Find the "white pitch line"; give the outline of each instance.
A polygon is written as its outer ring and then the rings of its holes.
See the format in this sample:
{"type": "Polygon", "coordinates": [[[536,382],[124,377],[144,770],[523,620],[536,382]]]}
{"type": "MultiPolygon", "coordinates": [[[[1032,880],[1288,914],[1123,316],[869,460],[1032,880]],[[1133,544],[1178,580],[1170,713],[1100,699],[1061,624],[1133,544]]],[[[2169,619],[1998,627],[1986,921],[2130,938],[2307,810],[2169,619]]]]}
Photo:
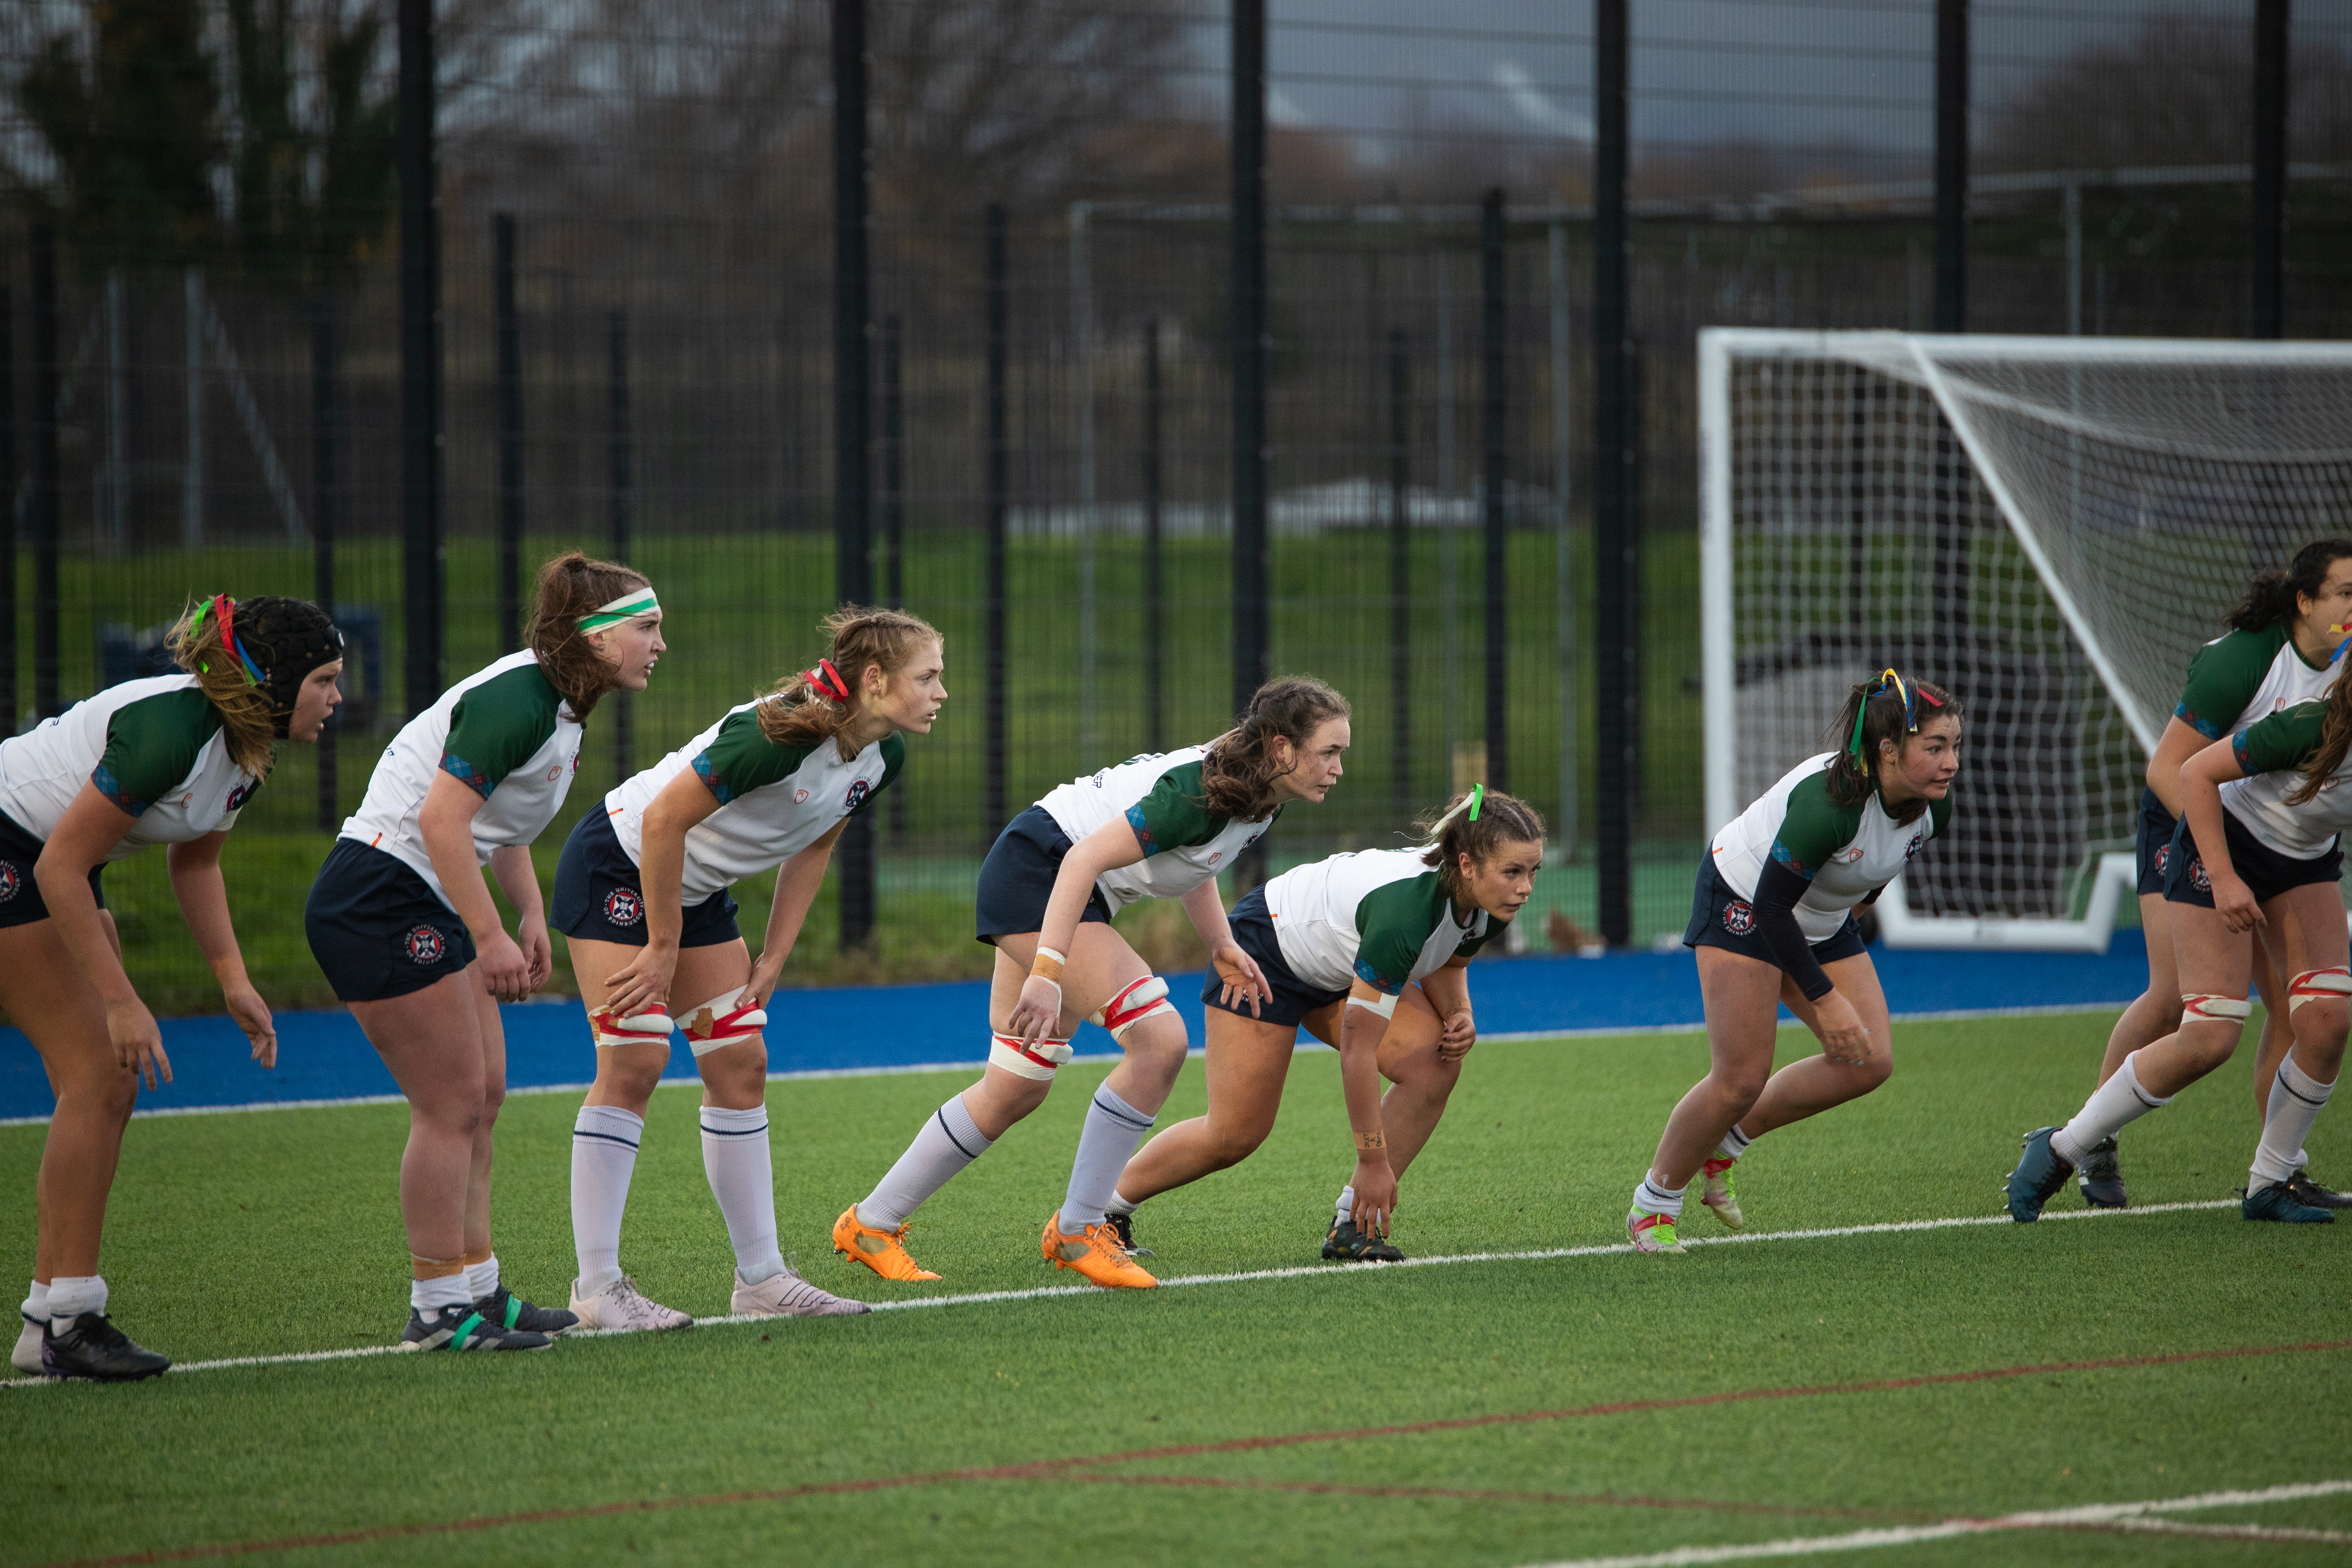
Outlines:
{"type": "MultiPolygon", "coordinates": [[[[1659,1552],[1559,1561],[1533,1566],[1537,1568],[1693,1568],[1696,1565],[1901,1546],[1986,1532],[2063,1528],[2086,1524],[2109,1524],[2135,1530],[2167,1530],[2170,1521],[2142,1516],[2225,1507],[2251,1506],[2352,1493],[2352,1479],[2282,1485],[2259,1490],[2226,1490],[2178,1498],[2016,1512],[1990,1518],[1958,1518],[1916,1526],[1882,1527],[1835,1535],[1734,1544],[1685,1547],[1659,1552]]],[[[2352,1543],[2352,1533],[2258,1526],[2189,1527],[2200,1535],[2226,1531],[2231,1538],[2352,1543]]]]}
{"type": "MultiPolygon", "coordinates": [[[[1549,1260],[1630,1254],[1635,1250],[1628,1242],[1579,1247],[1412,1258],[1398,1263],[1329,1263],[1160,1279],[1160,1287],[1172,1289],[1221,1286],[1275,1279],[1349,1278],[1389,1274],[1411,1268],[1549,1260]]],[[[1901,1234],[2015,1223],[2004,1214],[1773,1232],[1752,1232],[1691,1237],[1685,1246],[1705,1247],[1901,1234]]],[[[1113,1294],[1096,1287],[1071,1285],[963,1293],[872,1302],[874,1311],[895,1311],[1113,1294]]],[[[173,1373],[354,1359],[400,1352],[400,1346],[379,1346],[178,1363],[169,1369],[173,1373]]],[[[2068,1210],[2042,1215],[2045,1221],[2104,1219],[2236,1207],[2236,1199],[2140,1205],[2122,1210],[2068,1210]]],[[[691,1327],[703,1328],[777,1322],[777,1319],[736,1315],[698,1317],[691,1327]]],[[[623,1336],[649,1331],[587,1331],[564,1338],[594,1339],[623,1336]]],[[[26,1378],[0,1383],[0,1388],[47,1386],[48,1379],[26,1378]]]]}

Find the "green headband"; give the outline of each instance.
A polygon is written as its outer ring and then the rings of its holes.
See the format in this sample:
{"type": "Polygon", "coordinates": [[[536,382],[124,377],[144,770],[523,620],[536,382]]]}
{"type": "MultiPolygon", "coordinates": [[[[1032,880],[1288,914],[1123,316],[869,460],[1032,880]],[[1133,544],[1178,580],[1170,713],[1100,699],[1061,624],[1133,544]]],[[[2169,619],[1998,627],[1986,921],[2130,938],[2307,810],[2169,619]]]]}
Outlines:
{"type": "Polygon", "coordinates": [[[596,610],[581,617],[577,624],[579,631],[584,634],[604,630],[623,622],[660,609],[655,592],[649,585],[630,592],[601,606],[596,610]]]}

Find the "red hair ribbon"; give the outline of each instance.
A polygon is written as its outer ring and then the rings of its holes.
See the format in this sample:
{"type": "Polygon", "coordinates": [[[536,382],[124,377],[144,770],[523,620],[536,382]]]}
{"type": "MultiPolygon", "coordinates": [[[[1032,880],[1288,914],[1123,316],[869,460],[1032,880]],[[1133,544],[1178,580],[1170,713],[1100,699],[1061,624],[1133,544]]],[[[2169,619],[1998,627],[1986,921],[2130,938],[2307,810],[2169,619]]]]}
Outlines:
{"type": "Polygon", "coordinates": [[[850,690],[829,658],[820,658],[817,668],[805,672],[803,678],[819,691],[845,705],[850,700],[850,690]]]}

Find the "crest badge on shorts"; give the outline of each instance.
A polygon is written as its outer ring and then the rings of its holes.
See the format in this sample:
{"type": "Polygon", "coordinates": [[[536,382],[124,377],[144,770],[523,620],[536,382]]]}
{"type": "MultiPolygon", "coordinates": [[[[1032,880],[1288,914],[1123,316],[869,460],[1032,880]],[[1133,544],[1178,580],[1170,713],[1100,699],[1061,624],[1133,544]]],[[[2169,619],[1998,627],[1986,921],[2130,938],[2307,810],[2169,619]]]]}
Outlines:
{"type": "Polygon", "coordinates": [[[618,927],[631,927],[639,923],[644,917],[642,900],[635,889],[615,888],[606,896],[604,905],[604,917],[609,924],[618,927]]]}
{"type": "Polygon", "coordinates": [[[445,941],[440,931],[431,926],[420,924],[413,928],[404,938],[404,950],[410,962],[421,967],[432,967],[441,963],[446,952],[445,941]]]}
{"type": "Polygon", "coordinates": [[[12,901],[23,887],[23,878],[16,864],[12,862],[0,861],[0,902],[12,901]]]}
{"type": "Polygon", "coordinates": [[[2211,882],[2200,857],[2191,861],[2189,871],[2189,881],[2196,891],[2202,893],[2211,893],[2211,882]]]}
{"type": "Polygon", "coordinates": [[[2159,877],[2163,876],[2168,868],[2171,846],[2168,844],[2159,847],[2156,852],[2154,862],[2154,871],[2159,877]]]}
{"type": "Polygon", "coordinates": [[[1745,901],[1735,900],[1726,906],[1721,916],[1721,922],[1727,931],[1735,936],[1747,936],[1755,930],[1756,921],[1752,906],[1745,901]]]}

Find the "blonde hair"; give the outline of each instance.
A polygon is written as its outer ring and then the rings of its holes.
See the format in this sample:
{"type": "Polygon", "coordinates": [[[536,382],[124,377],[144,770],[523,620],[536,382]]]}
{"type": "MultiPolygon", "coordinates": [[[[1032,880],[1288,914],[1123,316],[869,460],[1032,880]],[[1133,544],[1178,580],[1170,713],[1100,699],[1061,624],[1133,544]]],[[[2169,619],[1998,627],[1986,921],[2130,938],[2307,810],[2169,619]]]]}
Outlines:
{"type": "Polygon", "coordinates": [[[763,736],[773,744],[810,750],[827,739],[835,741],[845,761],[856,754],[840,734],[856,712],[856,698],[868,668],[879,668],[887,679],[903,670],[929,641],[944,641],[941,633],[919,617],[894,608],[845,605],[821,622],[830,647],[826,656],[849,698],[845,700],[810,678],[822,672],[814,668],[784,679],[760,702],[755,713],[763,736]]]}
{"type": "Polygon", "coordinates": [[[226,638],[234,633],[235,601],[223,596],[188,605],[165,638],[164,647],[176,664],[197,679],[198,688],[221,719],[228,756],[243,773],[258,779],[267,775],[275,761],[274,731],[277,715],[268,694],[248,671],[244,660],[229,649],[226,638]],[[229,624],[225,626],[223,615],[209,613],[217,605],[227,605],[229,624]]]}

